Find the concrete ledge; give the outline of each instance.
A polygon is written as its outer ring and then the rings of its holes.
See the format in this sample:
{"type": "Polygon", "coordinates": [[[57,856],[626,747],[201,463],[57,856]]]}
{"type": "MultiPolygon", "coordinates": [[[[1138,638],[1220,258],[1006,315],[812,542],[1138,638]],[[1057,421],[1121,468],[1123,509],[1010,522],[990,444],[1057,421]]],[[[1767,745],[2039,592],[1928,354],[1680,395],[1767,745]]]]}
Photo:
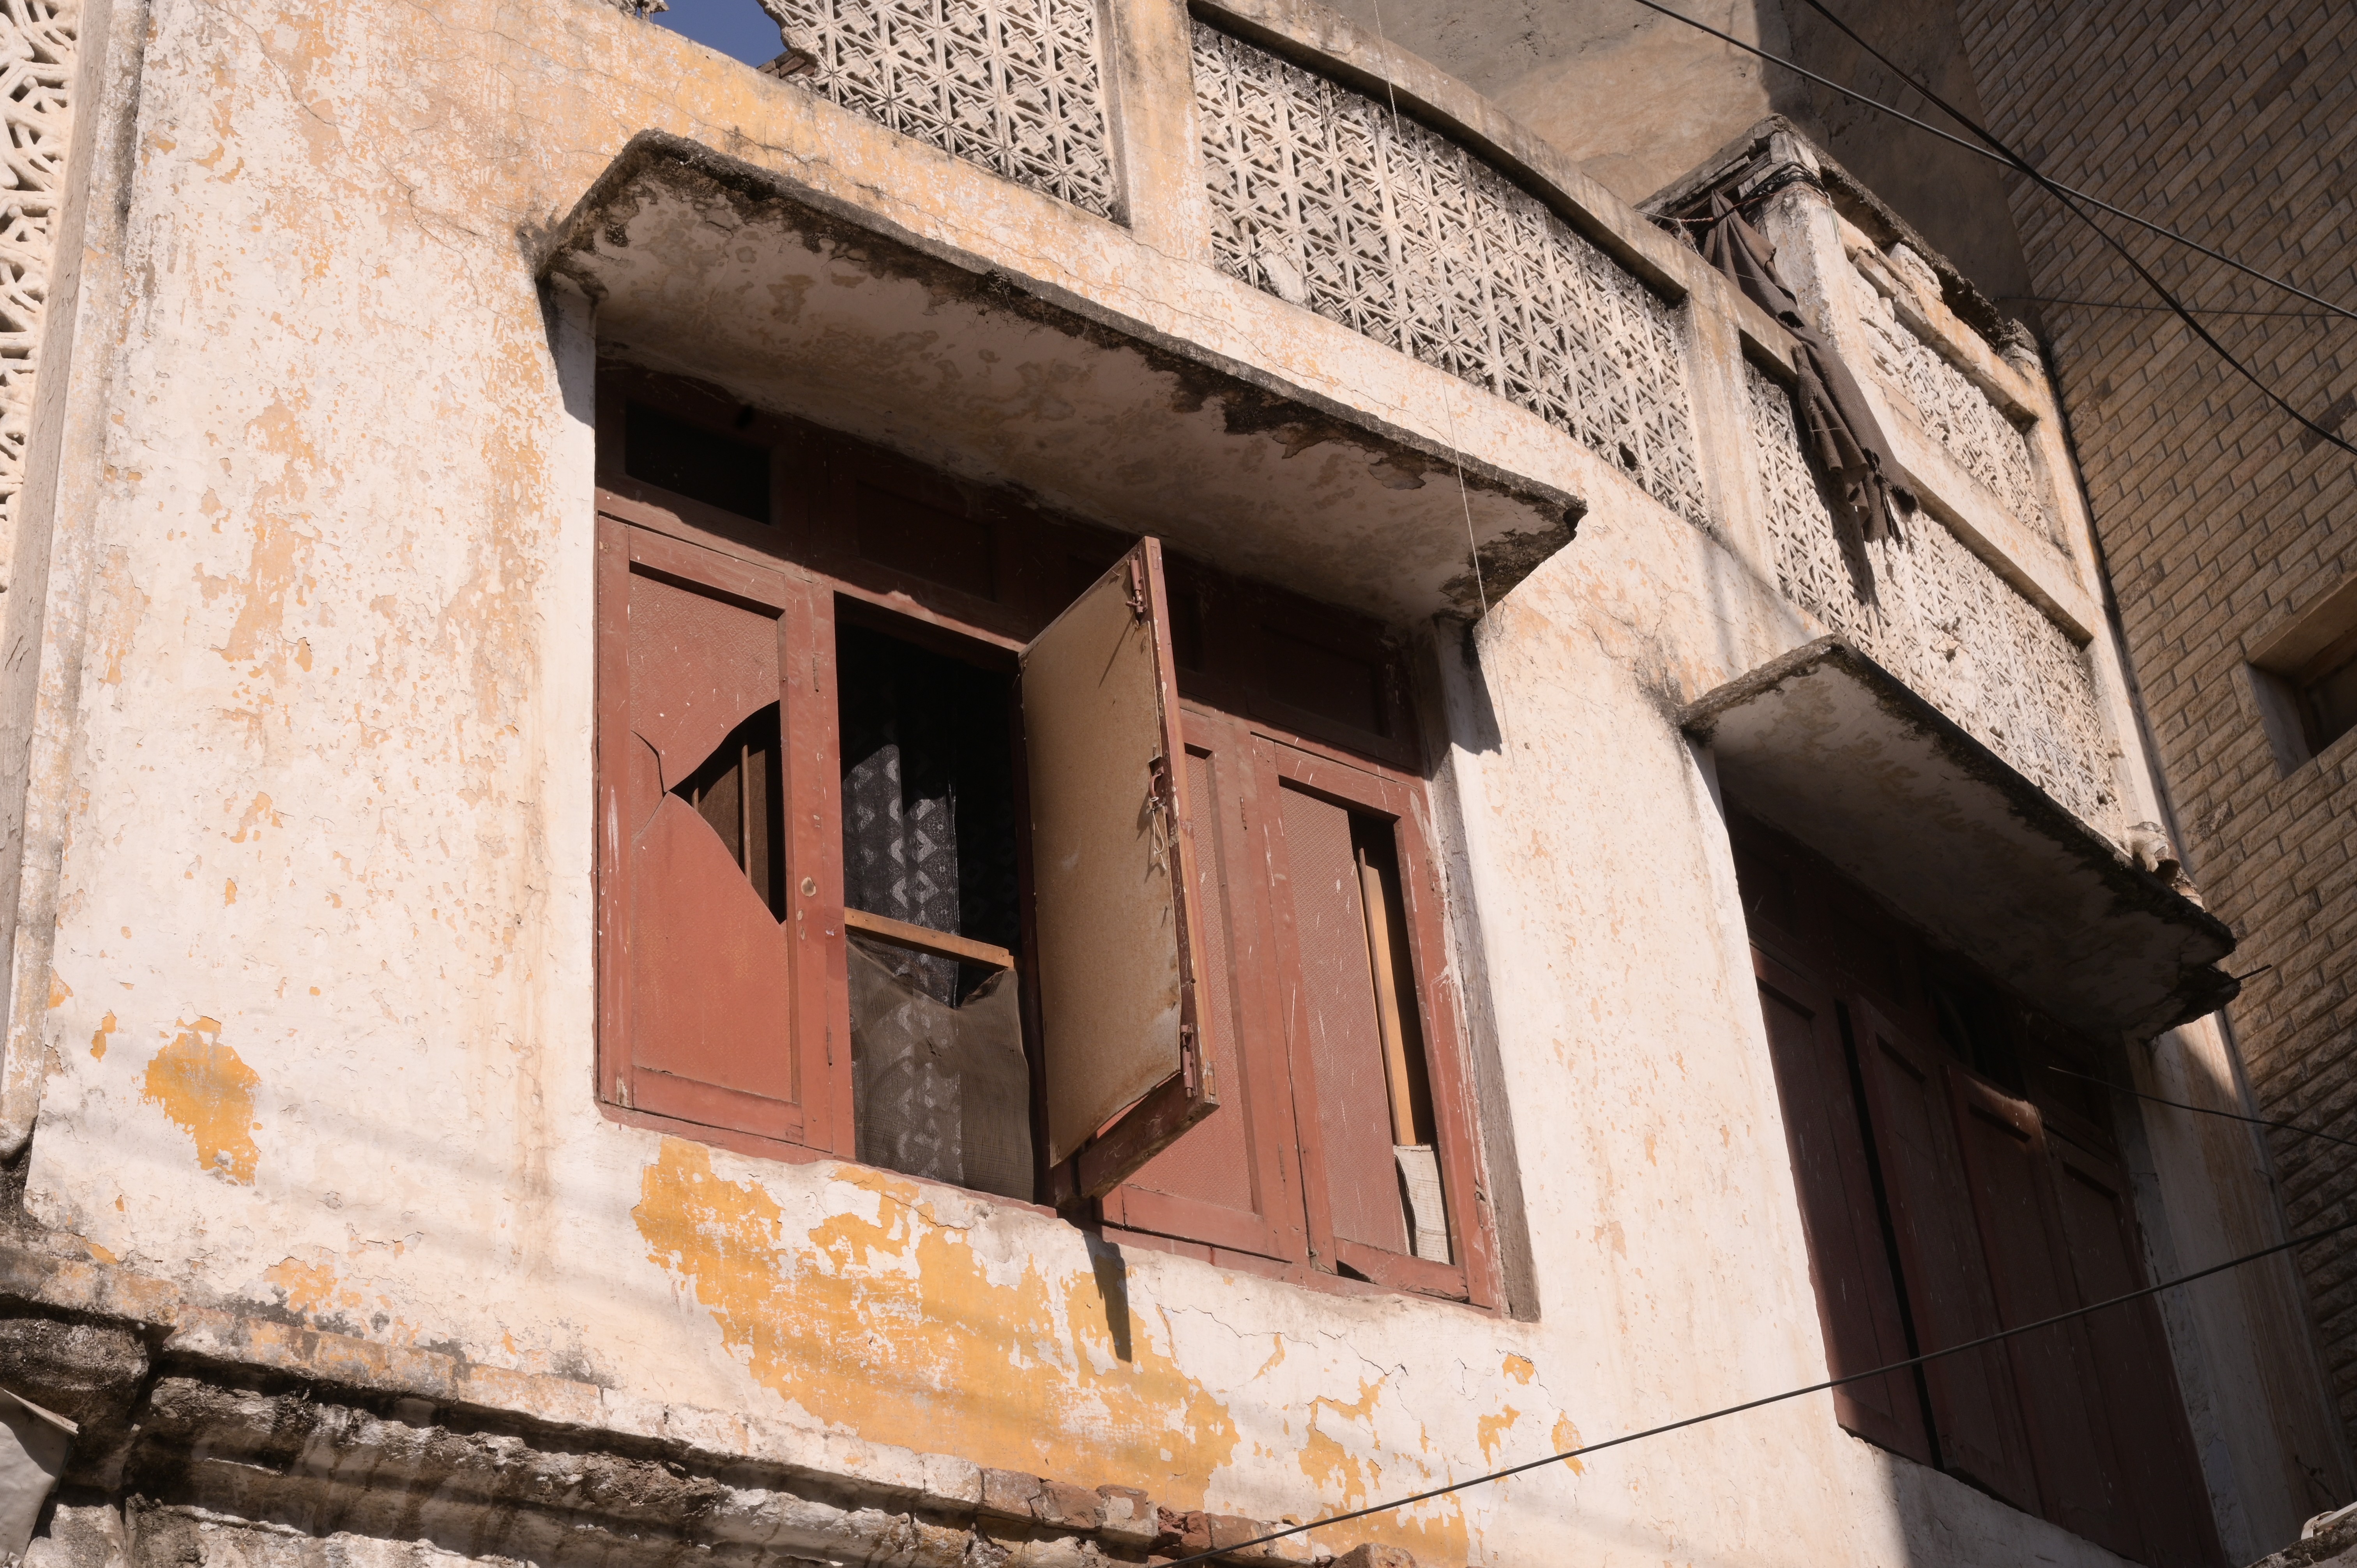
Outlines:
{"type": "Polygon", "coordinates": [[[1489,597],[1495,598],[1568,542],[1586,502],[1569,493],[1393,429],[1362,411],[1320,403],[1100,307],[886,229],[871,215],[843,210],[773,173],[675,136],[636,137],[567,220],[547,267],[595,298],[600,343],[633,362],[718,383],[747,402],[815,422],[984,481],[1014,487],[1055,510],[1160,536],[1198,559],[1399,625],[1473,607],[1478,589],[1465,568],[1468,531],[1477,538],[1489,597]],[[922,408],[928,446],[912,449],[910,411],[922,408]]]}
{"type": "Polygon", "coordinates": [[[1681,713],[1684,728],[1713,747],[1723,797],[1810,845],[1936,938],[1986,966],[2001,981],[2071,1026],[2098,1035],[2149,1036],[2221,1007],[2239,987],[2214,964],[2235,946],[2232,931],[2085,825],[1966,732],[1846,641],[1831,637],[1815,640],[1706,694],[1681,713]]]}
{"type": "MultiPolygon", "coordinates": [[[[0,1247],[0,1369],[15,1386],[86,1421],[68,1477],[84,1490],[135,1496],[193,1519],[431,1544],[467,1557],[653,1568],[683,1558],[753,1564],[805,1561],[1085,1568],[1161,1560],[1249,1541],[1283,1525],[1167,1506],[1142,1491],[1003,1471],[750,1416],[637,1400],[567,1378],[478,1366],[440,1351],[390,1346],[316,1327],[284,1309],[191,1300],[168,1283],[75,1257],[72,1238],[23,1233],[0,1247]],[[124,1319],[104,1309],[135,1303],[140,1315],[124,1319]]],[[[1220,1562],[1322,1568],[1333,1550],[1295,1538],[1222,1554],[1220,1562]]],[[[1415,1568],[1407,1554],[1382,1546],[1366,1561],[1415,1568]]]]}

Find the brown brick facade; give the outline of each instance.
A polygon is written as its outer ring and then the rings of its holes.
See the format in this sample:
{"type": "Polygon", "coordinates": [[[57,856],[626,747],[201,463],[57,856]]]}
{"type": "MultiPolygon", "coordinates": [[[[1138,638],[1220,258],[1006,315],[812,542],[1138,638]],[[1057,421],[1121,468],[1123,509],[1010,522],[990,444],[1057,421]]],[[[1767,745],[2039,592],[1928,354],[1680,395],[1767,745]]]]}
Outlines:
{"type": "MultiPolygon", "coordinates": [[[[2357,459],[2311,437],[2197,340],[2088,230],[2033,188],[2012,196],[2035,294],[2050,300],[2126,302],[2136,309],[2003,299],[2006,309],[2040,322],[2054,364],[2189,865],[2210,903],[2243,940],[2233,968],[2255,973],[2229,1012],[2260,1112],[2357,1137],[2357,733],[2286,775],[2264,731],[2244,661],[2293,614],[2357,571],[2357,459]]],[[[1990,124],[2060,181],[2100,195],[2330,299],[2357,305],[2357,12],[2341,0],[2284,0],[2229,7],[2187,1],[1961,0],[1957,15],[1990,124]]],[[[2244,314],[2209,317],[2211,330],[2292,403],[2327,423],[2357,405],[2357,322],[2333,318],[2186,249],[2116,224],[2139,256],[2189,303],[2244,314]]],[[[2337,1241],[2302,1259],[2342,1418],[2357,1430],[2357,1253],[2337,1241]]],[[[2284,1133],[2272,1147],[2290,1225],[2312,1229],[2357,1212],[2357,1161],[2347,1148],[2284,1133]]]]}

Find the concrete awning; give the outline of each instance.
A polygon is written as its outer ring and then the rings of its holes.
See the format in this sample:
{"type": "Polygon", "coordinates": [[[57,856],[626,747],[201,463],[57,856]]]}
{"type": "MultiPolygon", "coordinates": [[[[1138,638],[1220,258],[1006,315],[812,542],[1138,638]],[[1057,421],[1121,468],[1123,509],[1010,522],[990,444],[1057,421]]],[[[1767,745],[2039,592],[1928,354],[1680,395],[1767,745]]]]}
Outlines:
{"type": "Polygon", "coordinates": [[[2214,966],[2235,944],[2229,928],[2134,862],[1878,664],[1838,638],[1811,643],[1708,693],[1682,713],[1683,727],[1712,746],[1724,799],[1813,848],[1912,921],[2061,1020],[2089,1033],[2147,1036],[2215,1010],[2238,991],[2236,981],[2214,966]]]}
{"type": "Polygon", "coordinates": [[[1183,554],[1395,624],[1472,607],[1477,591],[1467,562],[1468,509],[1491,600],[1568,542],[1583,505],[1572,495],[1462,457],[1467,498],[1458,499],[1458,456],[1340,403],[1321,403],[1253,370],[991,268],[984,261],[885,231],[831,202],[827,210],[775,174],[669,134],[637,137],[565,221],[546,267],[593,295],[601,345],[638,364],[716,383],[745,402],[842,431],[971,478],[1018,488],[1049,507],[1127,532],[1157,534],[1183,554]]]}

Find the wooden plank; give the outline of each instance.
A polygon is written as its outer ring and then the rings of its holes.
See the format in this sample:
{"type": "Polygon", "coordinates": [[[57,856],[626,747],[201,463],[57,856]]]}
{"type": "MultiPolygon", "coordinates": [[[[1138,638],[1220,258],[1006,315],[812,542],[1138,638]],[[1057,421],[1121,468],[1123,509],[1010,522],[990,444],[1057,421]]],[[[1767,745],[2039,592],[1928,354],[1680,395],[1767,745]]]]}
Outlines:
{"type": "Polygon", "coordinates": [[[993,969],[1004,970],[1015,968],[1015,955],[1007,949],[847,907],[843,913],[845,928],[888,945],[993,969]]]}
{"type": "Polygon", "coordinates": [[[1375,993],[1378,1022],[1389,1089],[1394,1144],[1413,1145],[1422,1142],[1417,1135],[1407,1054],[1391,937],[1391,914],[1381,874],[1361,850],[1356,856],[1375,993]]]}

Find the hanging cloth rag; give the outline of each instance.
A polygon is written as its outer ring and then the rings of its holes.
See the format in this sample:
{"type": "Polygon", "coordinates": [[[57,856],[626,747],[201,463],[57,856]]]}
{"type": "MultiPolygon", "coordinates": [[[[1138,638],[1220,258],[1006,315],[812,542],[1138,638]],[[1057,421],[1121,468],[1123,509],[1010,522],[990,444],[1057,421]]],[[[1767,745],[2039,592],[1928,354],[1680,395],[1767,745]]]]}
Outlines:
{"type": "Polygon", "coordinates": [[[1774,269],[1774,248],[1721,193],[1713,193],[1702,249],[1705,258],[1799,340],[1799,403],[1806,439],[1818,467],[1831,479],[1833,508],[1845,555],[1857,574],[1862,596],[1872,598],[1872,576],[1862,544],[1889,539],[1897,532],[1897,507],[1914,508],[1914,496],[1889,477],[1894,467],[1884,435],[1852,373],[1833,347],[1801,317],[1797,298],[1774,269]]]}

